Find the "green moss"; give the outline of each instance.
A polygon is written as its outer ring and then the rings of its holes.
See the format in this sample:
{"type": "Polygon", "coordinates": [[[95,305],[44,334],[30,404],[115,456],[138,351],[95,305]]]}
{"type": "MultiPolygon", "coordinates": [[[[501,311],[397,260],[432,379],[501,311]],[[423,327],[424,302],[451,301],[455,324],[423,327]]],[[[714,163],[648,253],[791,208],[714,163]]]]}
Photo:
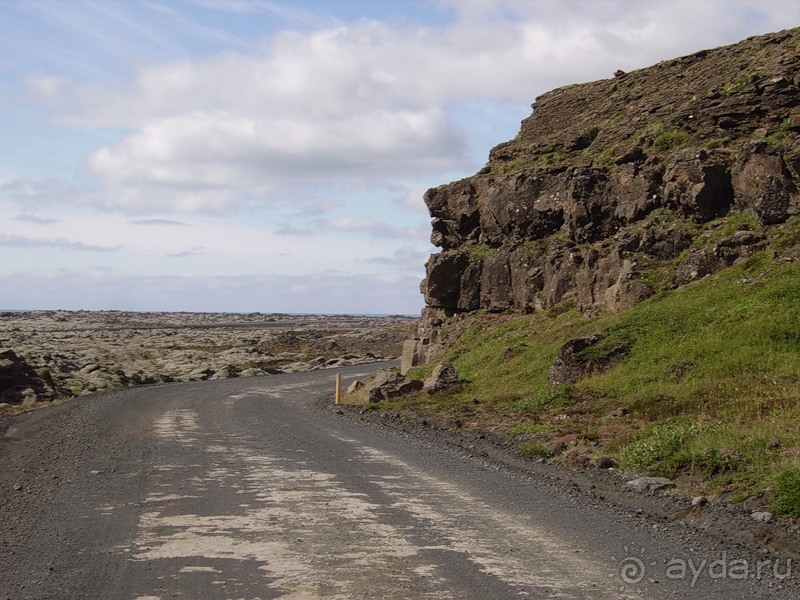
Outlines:
{"type": "Polygon", "coordinates": [[[775,151],[780,151],[786,148],[791,141],[796,141],[797,136],[791,129],[789,119],[784,119],[776,131],[766,137],[765,140],[770,148],[775,151]]]}
{"type": "Polygon", "coordinates": [[[548,151],[537,156],[535,160],[535,165],[541,168],[544,168],[559,164],[564,163],[571,159],[574,155],[574,153],[568,151],[560,145],[553,147],[548,151]]]}
{"type": "Polygon", "coordinates": [[[534,457],[546,457],[550,454],[541,442],[534,440],[518,446],[518,452],[520,455],[534,457]]]}
{"type": "Polygon", "coordinates": [[[779,515],[792,517],[796,518],[800,517],[800,467],[794,467],[784,471],[777,477],[775,493],[771,504],[772,510],[779,515]]]}
{"type": "Polygon", "coordinates": [[[531,434],[550,431],[555,427],[551,424],[544,424],[537,422],[522,422],[512,426],[508,429],[508,433],[512,435],[531,434]]]}
{"type": "Polygon", "coordinates": [[[658,475],[671,477],[699,463],[705,471],[705,464],[711,459],[708,448],[703,448],[698,451],[698,439],[706,438],[708,434],[717,431],[722,425],[718,422],[699,422],[693,419],[674,419],[661,424],[654,425],[643,432],[639,440],[625,448],[622,454],[622,464],[627,467],[658,475]]]}
{"type": "Polygon", "coordinates": [[[501,175],[520,172],[524,172],[532,170],[538,163],[534,156],[527,154],[510,161],[497,163],[497,162],[489,164],[493,174],[501,175]]]}
{"type": "Polygon", "coordinates": [[[770,247],[773,251],[779,254],[786,252],[800,244],[800,215],[794,215],[787,220],[773,235],[771,240],[770,247]]]}
{"type": "Polygon", "coordinates": [[[680,148],[688,144],[692,137],[690,133],[676,128],[672,128],[661,131],[653,138],[650,146],[658,152],[663,152],[680,148]]]}
{"type": "Polygon", "coordinates": [[[491,247],[485,244],[473,243],[469,243],[461,247],[471,256],[479,259],[484,260],[488,254],[492,251],[491,247]]]}
{"type": "MultiPolygon", "coordinates": [[[[628,467],[669,475],[690,474],[701,492],[745,496],[774,489],[780,473],[796,465],[795,452],[800,446],[800,365],[800,263],[774,260],[772,247],[735,266],[683,288],[664,291],[622,313],[586,318],[566,302],[535,315],[485,315],[473,318],[440,359],[454,363],[465,384],[451,395],[437,399],[421,394],[394,401],[394,406],[420,415],[428,412],[459,416],[464,422],[499,428],[514,435],[535,435],[543,445],[548,437],[575,431],[585,438],[592,431],[595,452],[616,457],[628,467]],[[590,375],[568,387],[550,385],[548,371],[565,341],[600,332],[604,343],[591,351],[602,352],[623,343],[630,352],[609,371],[590,375]],[[610,416],[623,408],[627,417],[610,416]]],[[[771,231],[774,244],[784,247],[800,240],[800,215],[771,231]]],[[[712,238],[751,224],[748,215],[735,215],[709,225],[712,238]]],[[[669,220],[669,212],[661,211],[648,218],[669,220]]]]}
{"type": "Polygon", "coordinates": [[[701,145],[703,148],[710,149],[728,146],[732,141],[729,136],[722,136],[724,137],[711,138],[704,141],[701,145]]]}
{"type": "Polygon", "coordinates": [[[535,411],[544,408],[564,407],[573,404],[575,400],[573,390],[568,386],[553,386],[539,389],[536,394],[512,400],[509,404],[510,408],[519,411],[535,411]]]}
{"type": "Polygon", "coordinates": [[[744,90],[753,84],[757,78],[751,74],[746,74],[741,76],[722,90],[721,95],[726,98],[744,90]]]}

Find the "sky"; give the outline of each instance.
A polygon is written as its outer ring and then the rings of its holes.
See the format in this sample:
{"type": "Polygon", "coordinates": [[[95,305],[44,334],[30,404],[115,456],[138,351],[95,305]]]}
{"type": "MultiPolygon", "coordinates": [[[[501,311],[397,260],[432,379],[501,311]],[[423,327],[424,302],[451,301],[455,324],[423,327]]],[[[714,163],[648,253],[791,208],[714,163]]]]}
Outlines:
{"type": "Polygon", "coordinates": [[[0,309],[32,309],[399,314],[418,314],[424,303],[419,288],[430,246],[430,218],[421,197],[426,189],[474,174],[486,163],[490,148],[514,137],[537,96],[558,86],[612,77],[616,69],[629,71],[693,52],[800,25],[800,1],[783,0],[0,0],[0,309]]]}

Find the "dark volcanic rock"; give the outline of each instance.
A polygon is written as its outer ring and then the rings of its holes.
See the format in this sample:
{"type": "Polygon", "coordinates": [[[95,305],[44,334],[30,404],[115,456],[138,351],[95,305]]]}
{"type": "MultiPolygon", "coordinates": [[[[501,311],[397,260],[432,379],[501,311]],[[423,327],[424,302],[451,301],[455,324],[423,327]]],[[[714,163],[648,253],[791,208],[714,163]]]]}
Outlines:
{"type": "Polygon", "coordinates": [[[549,373],[549,380],[554,385],[570,385],[589,375],[610,369],[624,358],[630,351],[629,347],[620,343],[605,346],[601,345],[604,338],[598,334],[587,338],[580,338],[571,340],[562,346],[556,359],[551,366],[549,373]]]}
{"type": "Polygon", "coordinates": [[[488,164],[472,177],[426,191],[424,198],[433,219],[431,241],[443,250],[430,258],[421,288],[427,305],[413,344],[408,344],[408,365],[430,359],[437,351],[437,330],[463,314],[481,309],[496,312],[517,309],[528,312],[546,309],[568,299],[587,315],[623,310],[661,290],[690,283],[748,257],[765,246],[772,230],[800,211],[800,28],[747,39],[736,45],[699,52],[610,79],[556,89],[537,98],[532,115],[525,119],[516,138],[491,150],[488,164]],[[753,231],[719,238],[725,219],[737,219],[753,231]]]}
{"type": "Polygon", "coordinates": [[[690,149],[677,156],[672,164],[667,168],[665,176],[664,194],[667,203],[677,206],[684,215],[699,221],[706,221],[727,214],[733,201],[733,189],[730,175],[723,159],[712,158],[703,150],[690,149]]]}
{"type": "Polygon", "coordinates": [[[0,350],[0,403],[18,403],[28,399],[33,400],[38,396],[52,392],[53,382],[47,373],[41,375],[11,349],[0,350]]]}

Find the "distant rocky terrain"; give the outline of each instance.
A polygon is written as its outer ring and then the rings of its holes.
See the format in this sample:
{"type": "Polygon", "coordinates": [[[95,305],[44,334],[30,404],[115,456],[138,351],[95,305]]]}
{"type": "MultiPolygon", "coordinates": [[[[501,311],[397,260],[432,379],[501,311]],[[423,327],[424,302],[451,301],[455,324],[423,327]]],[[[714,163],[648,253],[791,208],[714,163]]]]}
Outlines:
{"type": "Polygon", "coordinates": [[[34,311],[0,313],[0,405],[28,405],[115,388],[146,384],[253,376],[331,368],[376,361],[396,357],[414,319],[406,317],[316,316],[213,313],[168,313],[34,311]]]}
{"type": "Polygon", "coordinates": [[[430,257],[422,290],[427,304],[416,338],[406,345],[406,365],[424,362],[446,346],[447,325],[477,311],[542,311],[560,304],[573,306],[588,316],[625,310],[656,293],[684,285],[748,258],[782,236],[795,236],[783,226],[800,211],[800,28],[748,39],[732,46],[702,51],[630,73],[618,72],[604,80],[558,88],[537,98],[517,137],[494,148],[485,167],[469,178],[428,190],[424,197],[433,220],[431,241],[442,250],[430,257]]]}

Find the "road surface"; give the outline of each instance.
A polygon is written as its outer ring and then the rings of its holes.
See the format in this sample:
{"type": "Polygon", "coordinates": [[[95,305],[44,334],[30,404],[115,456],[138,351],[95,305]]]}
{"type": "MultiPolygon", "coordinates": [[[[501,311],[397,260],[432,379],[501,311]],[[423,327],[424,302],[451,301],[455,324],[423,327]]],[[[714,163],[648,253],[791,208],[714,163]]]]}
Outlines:
{"type": "MultiPolygon", "coordinates": [[[[388,431],[314,406],[321,393],[332,393],[335,371],[139,388],[77,400],[11,419],[2,437],[0,489],[0,599],[110,599],[114,600],[207,599],[330,599],[693,598],[789,598],[787,565],[747,565],[721,548],[710,555],[698,555],[624,518],[586,505],[537,482],[401,434],[388,431]],[[711,561],[725,559],[725,574],[711,570],[711,561]]],[[[378,366],[343,368],[345,382],[374,371],[378,366]]]]}

